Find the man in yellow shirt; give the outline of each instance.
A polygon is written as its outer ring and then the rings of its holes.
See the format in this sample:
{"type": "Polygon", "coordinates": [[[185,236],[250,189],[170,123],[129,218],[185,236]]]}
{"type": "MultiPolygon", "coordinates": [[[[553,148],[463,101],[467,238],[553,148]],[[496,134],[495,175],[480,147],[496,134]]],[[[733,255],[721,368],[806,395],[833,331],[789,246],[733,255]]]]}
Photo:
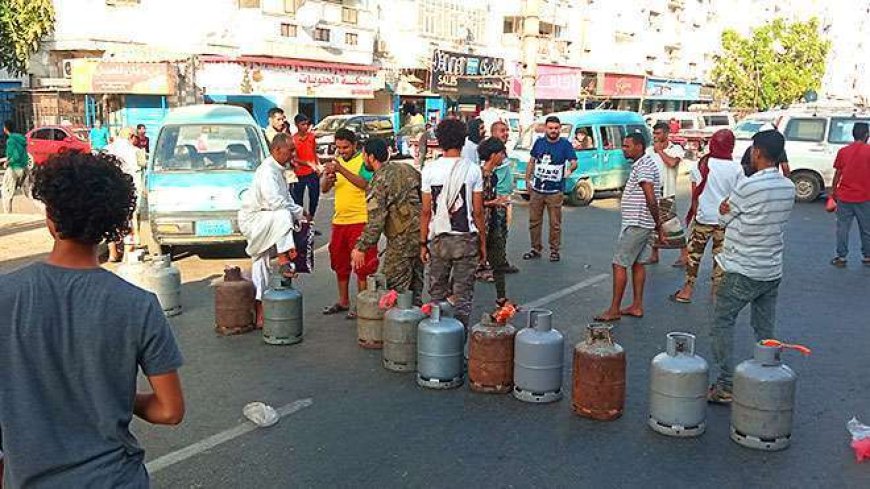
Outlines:
{"type": "MultiPolygon", "coordinates": [[[[336,274],[338,287],[338,302],[323,309],[323,314],[334,314],[350,310],[349,285],[352,270],[351,261],[351,254],[365,227],[367,220],[366,188],[374,173],[365,168],[363,156],[357,149],[356,135],[348,129],[339,129],[335,135],[336,161],[328,165],[321,188],[324,194],[335,188],[334,214],[329,248],[331,267],[336,274]]],[[[359,292],[365,289],[367,275],[377,272],[378,264],[377,247],[372,247],[366,254],[364,266],[355,270],[359,292]]],[[[349,311],[347,316],[350,320],[356,316],[349,311]]]]}

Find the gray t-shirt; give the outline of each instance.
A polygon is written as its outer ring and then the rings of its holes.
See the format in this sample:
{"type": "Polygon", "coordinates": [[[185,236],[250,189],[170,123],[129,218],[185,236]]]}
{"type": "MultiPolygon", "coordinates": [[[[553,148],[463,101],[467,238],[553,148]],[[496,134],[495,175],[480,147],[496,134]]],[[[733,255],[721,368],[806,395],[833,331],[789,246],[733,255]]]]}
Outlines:
{"type": "Polygon", "coordinates": [[[132,285],[110,272],[102,269],[68,269],[41,262],[0,277],[0,440],[6,463],[5,483],[10,487],[67,488],[148,488],[149,480],[143,462],[145,453],[129,430],[133,412],[138,368],[147,376],[169,373],[181,367],[182,357],[168,323],[155,296],[132,285]]]}

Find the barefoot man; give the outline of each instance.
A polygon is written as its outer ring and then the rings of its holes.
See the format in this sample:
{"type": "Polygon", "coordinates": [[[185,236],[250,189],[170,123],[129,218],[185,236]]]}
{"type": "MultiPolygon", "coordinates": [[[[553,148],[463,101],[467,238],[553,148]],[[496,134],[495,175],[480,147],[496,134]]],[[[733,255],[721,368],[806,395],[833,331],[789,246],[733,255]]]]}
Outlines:
{"type": "Polygon", "coordinates": [[[609,309],[593,319],[602,322],[617,322],[623,315],[639,318],[643,316],[643,293],[645,281],[645,265],[650,259],[653,243],[656,236],[662,241],[658,201],[661,197],[661,176],[655,161],[648,155],[644,154],[646,142],[643,135],[639,133],[631,133],[623,140],[623,151],[626,158],[634,162],[621,199],[622,228],[612,262],[613,276],[613,290],[612,301],[609,309]],[[621,304],[628,280],[628,271],[630,267],[632,275],[633,301],[629,307],[620,310],[621,304]]]}
{"type": "Polygon", "coordinates": [[[282,274],[287,277],[293,277],[291,264],[296,252],[293,236],[294,225],[304,219],[303,209],[295,203],[288,190],[285,177],[285,171],[289,166],[294,154],[293,143],[287,134],[279,133],[274,136],[270,145],[271,156],[265,159],[256,171],[252,184],[244,194],[238,216],[240,230],[248,241],[246,253],[253,258],[252,273],[252,280],[256,288],[256,326],[263,327],[262,295],[269,286],[270,266],[270,259],[276,255],[282,274]]]}

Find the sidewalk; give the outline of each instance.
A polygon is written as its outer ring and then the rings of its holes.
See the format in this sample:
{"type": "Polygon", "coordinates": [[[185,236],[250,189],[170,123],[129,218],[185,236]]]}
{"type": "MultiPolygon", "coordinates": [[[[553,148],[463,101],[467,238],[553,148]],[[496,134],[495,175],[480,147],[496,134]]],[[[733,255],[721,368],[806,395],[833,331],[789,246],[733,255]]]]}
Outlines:
{"type": "Polygon", "coordinates": [[[51,250],[53,243],[50,235],[45,227],[44,214],[4,214],[0,213],[0,273],[5,273],[42,258],[51,250]]]}

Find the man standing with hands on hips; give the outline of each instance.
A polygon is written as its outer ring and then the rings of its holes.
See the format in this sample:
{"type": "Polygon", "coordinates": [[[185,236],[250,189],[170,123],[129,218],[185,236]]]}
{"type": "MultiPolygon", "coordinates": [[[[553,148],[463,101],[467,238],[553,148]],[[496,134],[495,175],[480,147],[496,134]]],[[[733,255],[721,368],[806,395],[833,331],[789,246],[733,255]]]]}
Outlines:
{"type": "Polygon", "coordinates": [[[546,137],[538,139],[533,146],[525,175],[530,194],[529,215],[529,225],[531,244],[531,249],[523,255],[523,259],[528,260],[540,258],[543,248],[541,240],[543,221],[543,212],[546,207],[549,218],[549,242],[550,250],[549,261],[555,262],[560,260],[561,230],[561,219],[565,179],[577,168],[577,157],[571,143],[561,136],[561,122],[556,116],[549,116],[545,121],[546,137]]]}

